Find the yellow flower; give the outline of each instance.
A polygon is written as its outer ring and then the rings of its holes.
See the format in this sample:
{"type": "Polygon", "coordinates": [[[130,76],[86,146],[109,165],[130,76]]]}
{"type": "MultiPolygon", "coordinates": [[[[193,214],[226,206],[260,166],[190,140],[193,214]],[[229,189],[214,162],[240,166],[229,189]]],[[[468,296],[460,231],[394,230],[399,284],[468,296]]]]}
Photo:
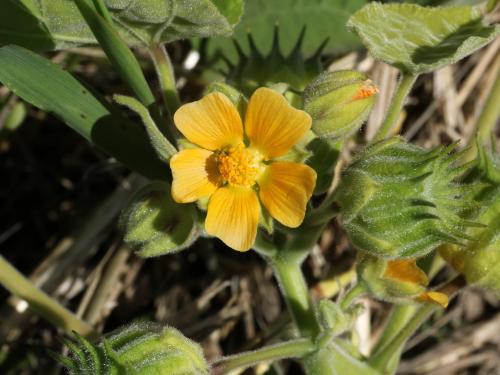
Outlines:
{"type": "MultiPolygon", "coordinates": [[[[391,260],[387,261],[386,269],[383,275],[384,278],[403,283],[408,283],[425,288],[429,282],[427,275],[422,269],[420,269],[416,263],[416,259],[398,259],[396,260],[391,260]]],[[[424,290],[414,298],[416,301],[432,303],[438,304],[446,308],[448,304],[448,296],[443,293],[435,291],[424,290]]]]}
{"type": "Polygon", "coordinates": [[[206,232],[219,238],[234,250],[245,251],[251,248],[255,240],[262,204],[274,219],[289,227],[298,227],[303,221],[307,202],[311,196],[316,182],[316,172],[307,165],[275,159],[285,154],[300,140],[311,127],[311,117],[305,112],[292,108],[283,96],[268,88],[259,88],[250,99],[244,121],[244,126],[237,109],[225,95],[217,92],[208,95],[198,101],[181,106],[174,116],[175,125],[185,137],[200,148],[185,149],[174,155],[169,163],[173,173],[172,196],[179,203],[193,202],[201,198],[210,197],[205,225],[206,232]]]}

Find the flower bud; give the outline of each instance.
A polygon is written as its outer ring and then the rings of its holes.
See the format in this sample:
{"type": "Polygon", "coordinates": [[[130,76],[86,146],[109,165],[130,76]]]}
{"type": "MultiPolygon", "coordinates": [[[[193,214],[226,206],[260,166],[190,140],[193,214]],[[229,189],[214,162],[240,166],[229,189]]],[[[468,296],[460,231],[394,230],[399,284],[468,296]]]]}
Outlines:
{"type": "Polygon", "coordinates": [[[457,179],[464,174],[469,166],[455,167],[456,160],[460,157],[460,153],[450,154],[454,146],[428,151],[417,146],[406,143],[403,139],[395,137],[366,147],[343,173],[340,184],[335,193],[335,199],[340,208],[340,219],[352,243],[369,254],[385,258],[418,257],[425,255],[444,243],[464,244],[470,237],[465,233],[467,228],[479,224],[463,219],[463,213],[475,205],[473,198],[475,185],[458,183],[457,179]]]}
{"type": "Polygon", "coordinates": [[[122,213],[120,219],[120,226],[125,233],[124,240],[129,245],[142,257],[151,257],[179,251],[189,246],[200,235],[194,222],[195,212],[192,206],[180,205],[173,201],[169,184],[162,182],[152,182],[137,192],[128,206],[122,213]]]}
{"type": "Polygon", "coordinates": [[[427,302],[431,302],[439,304],[446,307],[448,303],[448,297],[444,294],[439,292],[427,291],[428,278],[424,271],[417,266],[415,258],[409,259],[387,260],[369,255],[365,253],[360,253],[357,264],[357,271],[359,279],[370,293],[379,299],[389,301],[395,303],[408,303],[408,301],[427,302]]]}
{"type": "Polygon", "coordinates": [[[76,334],[80,346],[70,341],[65,342],[73,354],[70,359],[53,353],[53,356],[73,373],[78,374],[110,374],[135,373],[143,375],[208,375],[209,371],[200,346],[182,335],[179,331],[170,327],[163,328],[153,323],[140,322],[129,325],[110,334],[98,344],[93,344],[76,334]]]}
{"type": "Polygon", "coordinates": [[[344,138],[356,132],[367,118],[374,104],[378,89],[366,75],[356,71],[345,70],[333,72],[325,72],[321,74],[307,86],[304,92],[304,110],[310,114],[313,120],[312,129],[319,137],[338,138],[344,138]]]}
{"type": "Polygon", "coordinates": [[[452,245],[445,245],[440,248],[440,254],[459,272],[463,275],[469,284],[492,291],[500,296],[500,158],[496,155],[487,155],[484,149],[478,147],[480,155],[478,164],[471,173],[471,178],[485,185],[476,196],[480,209],[477,220],[485,226],[478,228],[470,228],[467,234],[474,238],[467,246],[462,248],[452,245]]]}

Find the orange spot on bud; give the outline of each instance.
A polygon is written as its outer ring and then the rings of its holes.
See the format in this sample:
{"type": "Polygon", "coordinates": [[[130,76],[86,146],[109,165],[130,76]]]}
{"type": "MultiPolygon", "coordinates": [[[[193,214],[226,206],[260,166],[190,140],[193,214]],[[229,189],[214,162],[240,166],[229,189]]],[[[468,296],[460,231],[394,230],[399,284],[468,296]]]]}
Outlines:
{"type": "Polygon", "coordinates": [[[372,96],[378,93],[379,91],[378,87],[371,82],[373,81],[367,80],[361,88],[356,92],[352,98],[352,100],[359,100],[367,98],[372,96]]]}

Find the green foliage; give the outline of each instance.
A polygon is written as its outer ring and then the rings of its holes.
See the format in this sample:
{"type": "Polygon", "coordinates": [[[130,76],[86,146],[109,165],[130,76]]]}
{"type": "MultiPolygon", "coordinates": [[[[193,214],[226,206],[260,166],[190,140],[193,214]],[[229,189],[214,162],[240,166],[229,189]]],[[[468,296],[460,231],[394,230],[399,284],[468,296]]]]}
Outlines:
{"type": "Polygon", "coordinates": [[[325,47],[325,42],[317,45],[317,50],[310,57],[306,58],[302,52],[305,28],[303,30],[296,42],[292,51],[286,57],[281,50],[279,40],[279,36],[282,32],[280,27],[276,27],[274,31],[273,45],[269,53],[265,55],[260,52],[256,45],[252,35],[248,33],[248,39],[250,47],[248,53],[245,53],[237,41],[234,42],[238,57],[234,63],[226,59],[229,68],[224,74],[229,82],[236,86],[244,93],[249,96],[258,87],[284,83],[296,90],[303,90],[309,81],[316,76],[322,71],[322,65],[320,61],[320,57],[325,47]]]}
{"type": "Polygon", "coordinates": [[[115,69],[117,70],[121,77],[129,86],[142,103],[147,106],[151,106],[155,104],[155,99],[144,76],[139,63],[132,52],[120,37],[113,26],[107,20],[100,16],[94,7],[88,3],[88,0],[73,0],[85,21],[89,27],[115,69]]]}
{"type": "Polygon", "coordinates": [[[479,161],[468,178],[473,181],[478,181],[486,186],[475,196],[480,205],[480,211],[476,219],[485,226],[481,228],[470,228],[467,234],[476,239],[464,248],[450,245],[443,247],[440,251],[441,255],[452,264],[455,269],[463,274],[469,284],[493,291],[500,295],[500,157],[496,154],[490,154],[483,148],[478,146],[479,154],[479,161]]]}
{"type": "Polygon", "coordinates": [[[142,120],[150,140],[152,146],[156,152],[159,159],[165,162],[168,162],[173,154],[177,152],[175,148],[165,137],[160,131],[155,123],[146,107],[143,106],[139,101],[134,98],[121,95],[115,95],[114,100],[119,104],[126,106],[138,114],[142,120]]]}
{"type": "Polygon", "coordinates": [[[346,312],[341,309],[340,305],[328,299],[321,299],[318,304],[318,318],[323,330],[337,336],[343,333],[352,327],[354,321],[361,312],[363,308],[362,305],[355,305],[348,308],[346,312]]]}
{"type": "Polygon", "coordinates": [[[378,91],[376,87],[365,74],[356,71],[344,70],[333,72],[325,72],[309,83],[304,91],[304,110],[310,114],[313,120],[312,129],[318,137],[337,138],[344,138],[356,132],[367,118],[375,102],[375,98],[378,91]]]}
{"type": "Polygon", "coordinates": [[[118,111],[103,100],[99,99],[69,73],[64,71],[57,65],[21,47],[13,46],[0,47],[0,81],[17,95],[42,110],[53,113],[81,135],[130,168],[152,178],[165,178],[167,167],[156,157],[143,130],[138,126],[130,122],[118,111]]]}
{"type": "MultiPolygon", "coordinates": [[[[261,54],[265,54],[272,49],[273,40],[269,37],[273,32],[273,26],[278,25],[280,29],[280,43],[283,48],[282,52],[287,56],[294,48],[302,27],[307,29],[302,48],[302,53],[307,56],[313,54],[319,45],[329,37],[329,41],[325,47],[327,53],[347,51],[359,46],[359,41],[345,29],[345,25],[350,15],[367,3],[367,0],[356,0],[350,1],[334,0],[252,0],[245,2],[245,11],[241,21],[235,29],[234,36],[237,42],[247,54],[250,50],[252,44],[247,41],[247,33],[252,34],[256,47],[261,54]]],[[[237,61],[238,55],[230,39],[216,38],[208,42],[208,52],[211,56],[218,50],[233,62],[237,61]]]]}
{"type": "Polygon", "coordinates": [[[343,145],[343,140],[333,140],[325,138],[315,138],[307,144],[307,149],[312,153],[311,157],[307,159],[307,164],[311,166],[317,173],[316,187],[314,193],[317,194],[322,194],[328,191],[331,186],[333,180],[335,169],[340,153],[340,151],[343,145]]]}
{"type": "Polygon", "coordinates": [[[480,8],[469,6],[445,7],[423,7],[413,4],[390,4],[370,3],[354,14],[348,22],[348,27],[360,37],[367,48],[374,57],[398,68],[416,74],[435,70],[445,65],[454,63],[476,51],[500,35],[500,26],[489,26],[483,18],[480,8]]]}
{"type": "Polygon", "coordinates": [[[120,219],[120,225],[125,234],[124,240],[137,251],[138,256],[151,257],[175,252],[183,249],[192,244],[199,234],[194,221],[195,213],[192,205],[180,205],[173,201],[170,190],[170,185],[163,182],[152,182],[136,193],[128,207],[123,212],[120,219]]]}
{"type": "MultiPolygon", "coordinates": [[[[238,21],[243,11],[243,0],[105,0],[115,25],[121,36],[130,46],[148,45],[154,42],[168,42],[191,37],[230,36],[234,26],[238,21]]],[[[91,31],[84,21],[74,1],[70,0],[4,0],[0,14],[0,45],[12,43],[21,45],[31,49],[42,50],[70,48],[84,44],[95,44],[96,41],[91,31]]]]}
{"type": "Polygon", "coordinates": [[[375,144],[361,151],[353,162],[343,173],[335,198],[340,207],[342,223],[354,245],[370,254],[386,258],[407,257],[419,257],[428,253],[440,245],[446,243],[465,244],[470,237],[466,233],[467,228],[482,225],[464,219],[468,210],[473,210],[477,205],[473,198],[480,185],[474,184],[461,184],[459,179],[470,166],[456,166],[460,153],[450,154],[455,146],[441,147],[428,151],[417,146],[409,144],[400,138],[395,137],[375,144]]]}
{"type": "Polygon", "coordinates": [[[72,357],[64,357],[54,353],[51,354],[74,375],[84,374],[101,375],[135,374],[148,375],[207,375],[209,371],[200,346],[182,335],[179,331],[170,327],[163,328],[153,323],[139,322],[121,328],[105,337],[100,343],[92,344],[81,336],[75,333],[77,343],[68,340],[64,341],[72,353],[72,357]]]}

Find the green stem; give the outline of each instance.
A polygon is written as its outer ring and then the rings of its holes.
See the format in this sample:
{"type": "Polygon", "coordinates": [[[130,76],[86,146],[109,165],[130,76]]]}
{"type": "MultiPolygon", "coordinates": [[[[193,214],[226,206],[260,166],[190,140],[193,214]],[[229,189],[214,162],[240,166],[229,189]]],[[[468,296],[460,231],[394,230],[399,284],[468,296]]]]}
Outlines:
{"type": "MultiPolygon", "coordinates": [[[[486,101],[476,124],[477,143],[475,138],[471,136],[470,143],[470,148],[462,160],[467,161],[474,159],[477,154],[477,145],[484,145],[489,139],[494,130],[500,116],[500,70],[498,70],[497,76],[486,101]]],[[[497,64],[500,60],[500,56],[497,60],[497,64]]]]}
{"type": "Polygon", "coordinates": [[[386,138],[390,135],[393,128],[395,124],[398,119],[404,104],[405,99],[409,93],[412,87],[416,80],[417,76],[407,72],[402,72],[398,84],[398,86],[393,96],[385,119],[381,126],[378,130],[373,140],[374,142],[382,140],[386,138]]]}
{"type": "Polygon", "coordinates": [[[247,352],[223,358],[212,365],[212,374],[217,375],[221,375],[226,374],[235,369],[243,369],[265,361],[275,361],[287,358],[302,358],[316,349],[314,343],[309,339],[298,339],[262,348],[255,351],[247,352]]]}
{"type": "Polygon", "coordinates": [[[150,46],[150,54],[154,63],[157,75],[160,83],[163,98],[166,108],[172,118],[174,114],[181,105],[176,86],[174,71],[170,58],[163,44],[156,43],[150,46]]]}
{"type": "Polygon", "coordinates": [[[314,306],[309,294],[308,288],[301,270],[301,263],[278,256],[272,259],[271,263],[273,267],[289,310],[296,325],[301,335],[311,337],[315,337],[319,331],[319,326],[316,317],[314,306]]]}
{"type": "Polygon", "coordinates": [[[383,348],[397,336],[400,332],[412,318],[418,310],[418,306],[414,305],[396,305],[393,309],[389,316],[388,321],[385,327],[382,335],[373,353],[374,356],[378,354],[381,350],[383,348]]]}
{"type": "Polygon", "coordinates": [[[427,304],[418,308],[416,312],[399,333],[390,340],[385,346],[380,349],[380,351],[370,358],[369,364],[383,373],[385,372],[387,366],[393,358],[394,354],[400,351],[402,347],[406,342],[429,316],[438,307],[432,304],[427,304]]]}
{"type": "Polygon", "coordinates": [[[363,284],[358,282],[345,294],[340,303],[340,306],[342,310],[346,310],[356,298],[366,293],[366,289],[364,285],[363,284]]]}
{"type": "MultiPolygon", "coordinates": [[[[290,259],[279,255],[270,259],[274,269],[275,274],[281,287],[282,293],[287,304],[290,313],[300,334],[307,337],[316,338],[320,330],[313,302],[310,297],[308,288],[301,269],[301,261],[294,259],[290,259]]],[[[305,359],[301,361],[307,374],[310,375],[335,375],[335,370],[331,364],[331,358],[321,350],[312,353],[305,359]]]]}
{"type": "MultiPolygon", "coordinates": [[[[385,345],[380,341],[377,349],[368,361],[369,365],[383,373],[391,373],[389,368],[396,365],[402,352],[404,344],[414,333],[428,318],[432,312],[439,308],[436,304],[429,303],[412,309],[408,308],[407,310],[403,309],[396,310],[398,314],[391,333],[388,332],[385,345]],[[404,325],[399,331],[397,325],[404,325]],[[399,324],[395,323],[399,321],[399,324]]],[[[458,276],[449,281],[438,289],[438,291],[447,295],[449,299],[453,298],[459,290],[467,284],[462,276],[458,276]]]]}
{"type": "Polygon", "coordinates": [[[94,5],[99,14],[108,22],[111,23],[113,22],[111,15],[108,10],[106,6],[103,1],[104,0],[93,0],[94,5]]]}
{"type": "Polygon", "coordinates": [[[44,318],[56,326],[68,331],[75,331],[86,337],[92,337],[96,336],[96,331],[88,324],[77,317],[71,312],[45,293],[36,287],[25,277],[20,273],[8,262],[0,255],[0,283],[13,294],[22,299],[28,302],[30,307],[44,318]]]}

